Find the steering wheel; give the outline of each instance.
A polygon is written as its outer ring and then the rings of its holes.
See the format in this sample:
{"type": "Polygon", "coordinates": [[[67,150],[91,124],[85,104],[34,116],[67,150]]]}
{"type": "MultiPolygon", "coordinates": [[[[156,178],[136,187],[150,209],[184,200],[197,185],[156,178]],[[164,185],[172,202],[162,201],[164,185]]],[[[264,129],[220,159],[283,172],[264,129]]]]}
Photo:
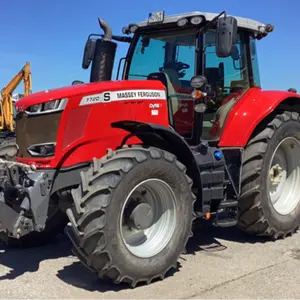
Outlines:
{"type": "Polygon", "coordinates": [[[190,68],[190,65],[182,62],[176,62],[176,65],[175,63],[177,71],[185,70],[190,68]]]}

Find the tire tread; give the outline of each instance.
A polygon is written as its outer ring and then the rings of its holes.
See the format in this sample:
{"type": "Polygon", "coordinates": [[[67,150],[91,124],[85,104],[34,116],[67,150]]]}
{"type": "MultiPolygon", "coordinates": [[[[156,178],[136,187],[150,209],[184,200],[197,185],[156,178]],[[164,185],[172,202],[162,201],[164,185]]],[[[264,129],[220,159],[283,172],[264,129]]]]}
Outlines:
{"type": "MultiPolygon", "coordinates": [[[[113,151],[109,149],[106,156],[101,159],[94,159],[90,170],[82,174],[83,180],[76,190],[75,188],[72,192],[75,204],[73,208],[68,210],[68,215],[71,220],[75,220],[72,225],[68,234],[73,245],[75,253],[79,254],[79,259],[92,270],[97,273],[101,279],[109,279],[115,283],[127,282],[133,288],[140,282],[150,283],[157,278],[163,279],[168,271],[172,268],[176,268],[177,262],[173,264],[157,276],[150,278],[128,278],[126,274],[122,274],[116,262],[112,260],[111,256],[106,249],[106,239],[104,229],[106,225],[105,213],[106,209],[110,203],[110,197],[114,188],[121,182],[123,176],[133,168],[135,164],[138,164],[146,160],[149,156],[153,159],[163,159],[175,163],[179,170],[186,172],[186,167],[177,160],[175,155],[156,148],[150,147],[146,148],[139,145],[135,145],[130,147],[126,147],[113,151]],[[89,186],[90,183],[100,179],[106,178],[106,185],[102,185],[98,189],[97,184],[89,186]],[[98,217],[98,222],[95,223],[92,216],[96,211],[101,212],[101,217],[98,217]],[[94,238],[98,233],[103,237],[99,240],[94,238]],[[97,203],[93,202],[95,193],[97,193],[97,203]],[[109,177],[113,171],[114,176],[109,177]]],[[[186,240],[181,253],[184,253],[187,242],[192,235],[192,225],[190,234],[186,240]]],[[[186,174],[187,183],[191,186],[193,182],[186,174]]],[[[193,204],[196,199],[195,195],[191,193],[191,197],[193,204]]],[[[193,212],[193,221],[196,216],[193,212]]]]}
{"type": "Polygon", "coordinates": [[[263,167],[263,161],[267,148],[269,142],[278,128],[290,120],[299,121],[299,113],[288,111],[284,111],[284,112],[277,114],[273,119],[266,127],[253,137],[251,139],[245,149],[243,168],[244,171],[242,177],[241,194],[239,200],[239,216],[238,227],[248,233],[260,236],[266,236],[273,239],[284,238],[296,232],[299,226],[297,226],[286,232],[281,230],[277,230],[273,227],[268,219],[264,215],[261,201],[260,184],[260,173],[263,167]]]}

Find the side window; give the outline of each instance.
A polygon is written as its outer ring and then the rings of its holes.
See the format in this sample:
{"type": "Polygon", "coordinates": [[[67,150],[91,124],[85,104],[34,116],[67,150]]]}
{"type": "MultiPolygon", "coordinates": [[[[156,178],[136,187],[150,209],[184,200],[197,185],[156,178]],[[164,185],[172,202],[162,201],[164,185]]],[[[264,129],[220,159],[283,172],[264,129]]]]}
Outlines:
{"type": "Polygon", "coordinates": [[[195,75],[195,46],[185,46],[179,45],[181,46],[177,46],[177,55],[176,60],[179,62],[183,62],[183,63],[188,65],[189,66],[187,69],[183,69],[183,74],[181,78],[182,79],[180,79],[183,85],[189,87],[189,82],[191,78],[195,75]]]}
{"type": "Polygon", "coordinates": [[[238,36],[232,52],[231,56],[225,58],[221,58],[216,55],[215,36],[215,31],[211,30],[206,33],[204,37],[204,74],[208,80],[208,88],[215,93],[215,96],[207,101],[208,107],[204,115],[202,138],[208,140],[217,140],[219,139],[225,124],[227,115],[243,93],[249,88],[249,81],[247,59],[244,42],[242,34],[238,36]]]}
{"type": "Polygon", "coordinates": [[[175,129],[178,133],[186,138],[192,138],[193,134],[194,110],[194,99],[191,97],[192,89],[190,86],[190,80],[195,74],[195,34],[188,36],[183,39],[183,42],[177,41],[175,60],[173,64],[172,70],[165,70],[169,77],[173,85],[174,90],[175,94],[171,97],[173,114],[173,120],[175,129]],[[175,74],[174,70],[176,70],[177,78],[175,78],[175,74]]]}
{"type": "Polygon", "coordinates": [[[205,68],[204,72],[209,81],[211,85],[215,85],[224,89],[229,90],[232,85],[236,81],[240,81],[244,80],[242,71],[245,66],[242,60],[242,56],[243,50],[240,42],[236,42],[235,48],[234,55],[226,58],[221,58],[217,57],[216,52],[216,48],[214,44],[209,44],[205,46],[205,68]]]}
{"type": "Polygon", "coordinates": [[[261,87],[260,76],[258,62],[257,51],[256,44],[256,40],[252,37],[250,37],[250,51],[252,63],[253,77],[254,83],[256,87],[261,87]]]}

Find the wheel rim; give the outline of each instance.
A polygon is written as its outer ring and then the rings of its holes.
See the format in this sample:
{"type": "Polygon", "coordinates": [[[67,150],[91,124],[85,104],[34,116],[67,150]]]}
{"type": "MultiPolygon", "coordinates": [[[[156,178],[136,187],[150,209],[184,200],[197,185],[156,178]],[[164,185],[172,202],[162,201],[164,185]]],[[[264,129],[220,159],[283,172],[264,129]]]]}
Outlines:
{"type": "Polygon", "coordinates": [[[287,215],[293,211],[299,202],[300,198],[300,143],[296,138],[288,137],[281,141],[276,148],[271,159],[269,171],[268,190],[272,205],[277,212],[282,215],[287,215]]]}
{"type": "Polygon", "coordinates": [[[154,256],[163,250],[169,242],[175,230],[176,224],[176,197],[171,187],[163,181],[158,179],[147,179],[133,188],[126,199],[121,211],[120,225],[121,233],[123,241],[128,250],[134,255],[141,258],[148,258],[154,256]]]}

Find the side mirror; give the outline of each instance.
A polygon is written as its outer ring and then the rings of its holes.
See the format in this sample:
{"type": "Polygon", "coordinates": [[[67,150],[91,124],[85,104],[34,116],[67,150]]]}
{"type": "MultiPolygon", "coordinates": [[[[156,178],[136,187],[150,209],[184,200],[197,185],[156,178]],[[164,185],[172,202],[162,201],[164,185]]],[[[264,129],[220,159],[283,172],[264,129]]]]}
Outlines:
{"type": "Polygon", "coordinates": [[[90,64],[93,59],[95,50],[96,42],[96,40],[94,39],[88,39],[85,45],[83,57],[82,66],[83,69],[88,69],[90,64]]]}
{"type": "Polygon", "coordinates": [[[232,52],[232,48],[235,43],[237,32],[237,19],[233,17],[229,16],[224,16],[226,17],[221,17],[217,20],[216,37],[216,53],[218,57],[223,58],[228,57],[230,56],[232,52]]]}
{"type": "Polygon", "coordinates": [[[205,88],[206,84],[207,86],[208,81],[206,77],[201,75],[197,75],[193,77],[192,77],[190,81],[190,86],[195,89],[199,90],[205,88]]]}

